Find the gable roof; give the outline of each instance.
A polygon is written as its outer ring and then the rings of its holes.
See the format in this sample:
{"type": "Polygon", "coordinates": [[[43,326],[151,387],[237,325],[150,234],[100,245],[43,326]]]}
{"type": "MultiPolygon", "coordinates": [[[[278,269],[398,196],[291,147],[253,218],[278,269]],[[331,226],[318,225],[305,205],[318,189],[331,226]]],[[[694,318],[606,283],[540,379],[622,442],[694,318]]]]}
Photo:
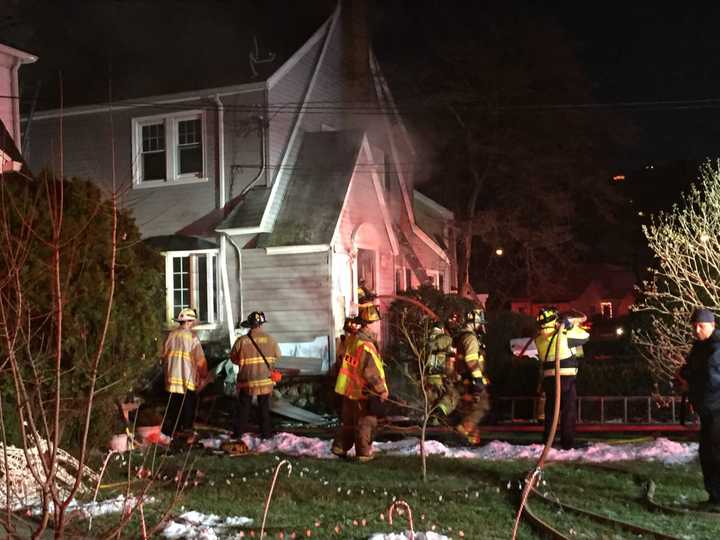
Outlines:
{"type": "MultiPolygon", "coordinates": [[[[25,96],[33,96],[38,88],[36,111],[58,108],[61,72],[63,107],[108,103],[111,90],[113,101],[184,92],[264,81],[297,51],[329,16],[331,7],[322,2],[303,2],[296,5],[278,0],[248,3],[230,2],[179,2],[175,0],[132,0],[121,2],[107,0],[61,3],[50,0],[35,0],[32,13],[22,18],[24,22],[21,28],[9,30],[4,38],[38,54],[40,61],[23,69],[21,80],[25,96]]],[[[24,111],[29,110],[33,100],[28,98],[23,101],[24,111]]]]}
{"type": "Polygon", "coordinates": [[[363,132],[356,130],[341,131],[311,132],[304,133],[296,164],[293,169],[278,217],[271,233],[262,233],[258,239],[258,247],[270,247],[326,244],[330,243],[344,203],[363,140],[363,132]]]}

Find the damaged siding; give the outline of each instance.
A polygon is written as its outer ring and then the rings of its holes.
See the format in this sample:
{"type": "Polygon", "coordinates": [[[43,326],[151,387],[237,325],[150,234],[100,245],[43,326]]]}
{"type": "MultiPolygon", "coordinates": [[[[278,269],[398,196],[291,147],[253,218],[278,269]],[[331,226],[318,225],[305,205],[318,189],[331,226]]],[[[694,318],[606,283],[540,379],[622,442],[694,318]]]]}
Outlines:
{"type": "Polygon", "coordinates": [[[315,340],[318,336],[328,337],[331,326],[330,299],[330,273],[329,252],[268,255],[265,249],[244,249],[242,255],[243,303],[245,314],[255,311],[264,311],[268,320],[266,329],[282,343],[306,342],[315,340]]]}

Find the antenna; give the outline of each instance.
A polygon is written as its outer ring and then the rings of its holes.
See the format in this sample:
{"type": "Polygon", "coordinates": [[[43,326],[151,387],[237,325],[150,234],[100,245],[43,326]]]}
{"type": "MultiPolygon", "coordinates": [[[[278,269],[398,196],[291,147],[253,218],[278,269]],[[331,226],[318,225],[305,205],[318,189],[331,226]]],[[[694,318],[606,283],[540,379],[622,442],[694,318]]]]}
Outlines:
{"type": "Polygon", "coordinates": [[[268,51],[264,57],[261,57],[259,48],[258,43],[257,36],[253,36],[254,50],[249,53],[249,64],[254,78],[259,76],[258,72],[255,68],[256,65],[271,62],[275,60],[276,54],[268,51]]]}

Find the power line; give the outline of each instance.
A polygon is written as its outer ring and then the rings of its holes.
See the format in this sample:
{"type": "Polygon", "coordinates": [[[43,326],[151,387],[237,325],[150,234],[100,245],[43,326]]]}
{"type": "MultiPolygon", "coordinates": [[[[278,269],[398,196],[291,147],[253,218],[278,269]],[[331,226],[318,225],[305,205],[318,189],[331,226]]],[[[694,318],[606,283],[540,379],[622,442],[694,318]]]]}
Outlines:
{"type": "MultiPolygon", "coordinates": [[[[503,113],[526,112],[597,111],[604,112],[610,110],[646,112],[656,112],[711,109],[720,108],[720,98],[706,98],[702,99],[634,101],[595,103],[526,104],[489,107],[481,100],[456,101],[447,103],[460,110],[470,110],[488,115],[495,115],[503,113]]],[[[236,105],[228,104],[223,107],[226,112],[267,113],[272,115],[305,113],[312,114],[344,113],[354,115],[375,115],[414,114],[425,113],[435,107],[441,107],[443,103],[433,103],[426,99],[420,103],[406,102],[394,108],[373,102],[349,102],[342,100],[326,100],[271,103],[267,105],[263,104],[236,105]]],[[[216,105],[199,103],[207,98],[199,96],[196,101],[170,103],[162,101],[143,100],[139,101],[131,100],[110,104],[99,103],[79,106],[90,107],[149,108],[164,110],[197,110],[216,111],[216,105]]],[[[31,100],[8,95],[0,95],[0,99],[20,99],[21,104],[31,103],[31,100]]],[[[77,106],[68,106],[68,111],[77,106]]]]}

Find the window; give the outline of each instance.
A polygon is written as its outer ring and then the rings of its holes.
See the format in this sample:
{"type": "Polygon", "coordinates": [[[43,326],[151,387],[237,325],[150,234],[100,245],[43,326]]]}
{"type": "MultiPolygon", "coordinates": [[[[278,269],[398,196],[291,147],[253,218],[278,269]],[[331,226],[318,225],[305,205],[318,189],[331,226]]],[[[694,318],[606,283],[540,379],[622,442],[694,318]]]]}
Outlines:
{"type": "Polygon", "coordinates": [[[402,283],[403,273],[402,274],[402,269],[398,268],[395,272],[395,292],[399,292],[403,290],[404,290],[402,283]]]}
{"type": "Polygon", "coordinates": [[[217,251],[213,250],[199,252],[167,252],[166,260],[167,319],[172,320],[181,309],[188,307],[197,309],[199,319],[201,323],[212,324],[218,322],[217,251]]]}
{"type": "Polygon", "coordinates": [[[426,274],[427,274],[430,285],[441,291],[440,280],[441,275],[439,271],[435,270],[426,270],[426,274]]]}
{"type": "Polygon", "coordinates": [[[412,281],[412,272],[410,268],[405,268],[405,287],[406,291],[411,289],[413,284],[412,281]]]}
{"type": "Polygon", "coordinates": [[[152,187],[177,183],[184,183],[206,181],[204,150],[204,114],[200,112],[184,112],[163,116],[156,116],[137,119],[133,119],[134,183],[136,187],[152,187]]]}
{"type": "Polygon", "coordinates": [[[362,284],[368,289],[373,292],[377,292],[375,274],[376,255],[374,251],[365,249],[358,249],[357,260],[358,285],[362,284]]]}
{"type": "Polygon", "coordinates": [[[612,303],[610,302],[601,302],[600,305],[600,311],[604,319],[612,319],[613,317],[612,303]]]}

